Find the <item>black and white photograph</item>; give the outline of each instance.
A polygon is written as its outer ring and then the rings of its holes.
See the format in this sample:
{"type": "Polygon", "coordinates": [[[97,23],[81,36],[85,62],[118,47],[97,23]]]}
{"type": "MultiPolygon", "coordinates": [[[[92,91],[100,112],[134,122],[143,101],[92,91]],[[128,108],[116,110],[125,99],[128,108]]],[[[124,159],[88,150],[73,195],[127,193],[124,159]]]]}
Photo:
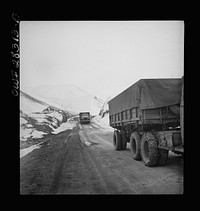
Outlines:
{"type": "Polygon", "coordinates": [[[13,42],[12,47],[16,54],[12,53],[13,58],[12,62],[19,70],[19,75],[13,70],[12,75],[14,83],[12,93],[13,97],[19,97],[19,135],[20,142],[19,147],[20,195],[143,195],[184,194],[184,52],[185,24],[184,20],[37,20],[19,20],[13,14],[12,19],[19,25],[19,31],[12,30],[13,42]]]}

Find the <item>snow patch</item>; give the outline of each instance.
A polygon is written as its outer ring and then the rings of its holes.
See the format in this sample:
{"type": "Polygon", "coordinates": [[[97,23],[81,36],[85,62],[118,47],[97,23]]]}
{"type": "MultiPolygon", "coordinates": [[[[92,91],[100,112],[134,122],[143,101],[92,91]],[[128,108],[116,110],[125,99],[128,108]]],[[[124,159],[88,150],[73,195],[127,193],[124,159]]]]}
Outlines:
{"type": "Polygon", "coordinates": [[[34,126],[31,124],[26,124],[27,129],[28,128],[32,128],[34,126]]]}
{"type": "Polygon", "coordinates": [[[43,135],[47,134],[45,132],[41,131],[34,130],[31,135],[35,138],[42,138],[43,136],[43,135]]]}
{"type": "Polygon", "coordinates": [[[34,129],[25,128],[25,129],[22,127],[20,127],[20,141],[25,141],[29,138],[31,137],[34,138],[41,138],[47,133],[40,131],[38,131],[34,129]]]}
{"type": "Polygon", "coordinates": [[[76,122],[72,121],[68,121],[70,122],[65,122],[60,125],[61,126],[53,130],[55,131],[51,132],[54,134],[57,134],[63,131],[67,130],[71,130],[76,126],[76,122]]]}
{"type": "Polygon", "coordinates": [[[20,126],[21,124],[25,124],[29,121],[26,120],[22,117],[20,117],[20,126]]]}
{"type": "Polygon", "coordinates": [[[33,132],[33,129],[27,129],[26,127],[26,129],[22,127],[20,127],[20,141],[26,141],[28,137],[29,138],[30,137],[32,132],[33,132]]]}
{"type": "Polygon", "coordinates": [[[87,139],[82,131],[80,131],[78,132],[81,140],[83,144],[87,145],[85,146],[90,146],[91,144],[91,143],[87,141],[87,139]]]}
{"type": "Polygon", "coordinates": [[[113,131],[113,129],[109,124],[109,117],[108,113],[106,114],[105,114],[103,118],[100,116],[99,115],[95,117],[91,120],[91,123],[94,123],[100,127],[105,129],[109,131],[113,131]]]}
{"type": "Polygon", "coordinates": [[[29,147],[24,149],[20,149],[20,158],[24,157],[26,155],[35,149],[36,149],[41,147],[41,143],[38,144],[34,145],[33,145],[29,147]]]}

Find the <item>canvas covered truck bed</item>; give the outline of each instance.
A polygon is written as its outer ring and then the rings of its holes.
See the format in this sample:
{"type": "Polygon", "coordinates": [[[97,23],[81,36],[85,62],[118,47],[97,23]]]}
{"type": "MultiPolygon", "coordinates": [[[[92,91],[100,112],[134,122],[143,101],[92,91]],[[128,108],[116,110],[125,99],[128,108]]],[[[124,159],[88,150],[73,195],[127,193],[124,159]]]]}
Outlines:
{"type": "Polygon", "coordinates": [[[174,122],[179,121],[180,106],[182,90],[182,82],[181,78],[163,78],[161,79],[142,79],[138,81],[108,102],[109,106],[109,110],[110,124],[112,127],[116,127],[120,125],[126,124],[131,121],[137,120],[137,123],[146,124],[159,124],[163,122],[174,122]]]}

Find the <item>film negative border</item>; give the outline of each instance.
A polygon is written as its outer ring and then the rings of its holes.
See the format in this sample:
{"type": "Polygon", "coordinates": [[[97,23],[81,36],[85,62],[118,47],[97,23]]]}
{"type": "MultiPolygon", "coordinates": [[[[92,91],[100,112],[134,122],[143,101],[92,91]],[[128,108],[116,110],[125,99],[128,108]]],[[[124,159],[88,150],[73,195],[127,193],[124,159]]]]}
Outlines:
{"type": "Polygon", "coordinates": [[[10,50],[11,56],[12,65],[11,68],[11,75],[12,85],[11,91],[14,97],[19,95],[19,62],[20,57],[19,40],[19,17],[16,13],[12,13],[11,22],[11,52],[10,50]]]}

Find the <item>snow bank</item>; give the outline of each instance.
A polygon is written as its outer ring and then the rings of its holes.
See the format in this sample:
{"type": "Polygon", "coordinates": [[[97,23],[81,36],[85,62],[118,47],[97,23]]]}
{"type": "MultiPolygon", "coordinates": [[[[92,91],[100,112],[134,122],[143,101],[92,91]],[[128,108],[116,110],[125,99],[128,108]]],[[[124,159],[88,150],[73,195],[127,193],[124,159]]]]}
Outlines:
{"type": "Polygon", "coordinates": [[[52,117],[52,119],[56,124],[58,120],[59,121],[62,122],[63,118],[62,114],[58,113],[60,112],[54,111],[52,112],[50,112],[46,114],[47,113],[32,113],[28,115],[33,118],[34,118],[40,123],[45,123],[45,122],[50,124],[51,123],[48,119],[48,117],[52,117]]]}
{"type": "Polygon", "coordinates": [[[29,129],[21,127],[20,128],[20,141],[26,141],[28,137],[29,138],[30,137],[32,132],[33,132],[33,129],[29,129]]]}
{"type": "Polygon", "coordinates": [[[44,137],[42,136],[46,134],[45,132],[36,130],[37,129],[30,128],[26,128],[20,127],[20,141],[26,141],[28,138],[32,137],[33,138],[41,138],[44,137]]]}
{"type": "Polygon", "coordinates": [[[53,113],[49,113],[48,116],[51,116],[55,118],[61,122],[63,121],[63,117],[61,113],[57,112],[51,112],[53,113]]]}
{"type": "Polygon", "coordinates": [[[74,128],[76,126],[76,122],[72,121],[67,121],[69,122],[65,122],[60,125],[61,126],[53,130],[55,131],[51,132],[54,134],[57,134],[61,132],[66,130],[70,130],[74,128]]]}
{"type": "Polygon", "coordinates": [[[26,120],[22,117],[20,117],[20,125],[25,124],[29,121],[26,120]]]}
{"type": "Polygon", "coordinates": [[[20,150],[20,158],[24,157],[26,155],[35,149],[40,148],[41,147],[41,143],[35,145],[33,145],[27,148],[23,149],[20,150]]]}
{"type": "Polygon", "coordinates": [[[106,114],[105,115],[103,118],[100,116],[99,115],[95,117],[90,121],[93,122],[103,128],[110,131],[113,131],[113,129],[109,124],[109,116],[110,115],[106,114]]]}
{"type": "Polygon", "coordinates": [[[40,131],[34,130],[31,135],[33,136],[31,137],[38,138],[42,138],[44,134],[45,136],[46,133],[42,131],[40,131]]]}
{"type": "Polygon", "coordinates": [[[25,141],[29,138],[42,138],[46,133],[47,135],[46,131],[41,131],[36,129],[35,127],[38,125],[47,125],[55,132],[53,132],[54,134],[69,128],[70,130],[72,127],[73,126],[69,123],[65,124],[58,128],[58,125],[62,122],[63,118],[62,114],[56,111],[51,112],[46,114],[42,113],[32,113],[27,117],[30,117],[36,120],[37,121],[36,126],[34,122],[33,125],[28,123],[24,118],[20,117],[20,141],[25,141]],[[55,129],[56,127],[57,129],[56,131],[55,129]]]}

